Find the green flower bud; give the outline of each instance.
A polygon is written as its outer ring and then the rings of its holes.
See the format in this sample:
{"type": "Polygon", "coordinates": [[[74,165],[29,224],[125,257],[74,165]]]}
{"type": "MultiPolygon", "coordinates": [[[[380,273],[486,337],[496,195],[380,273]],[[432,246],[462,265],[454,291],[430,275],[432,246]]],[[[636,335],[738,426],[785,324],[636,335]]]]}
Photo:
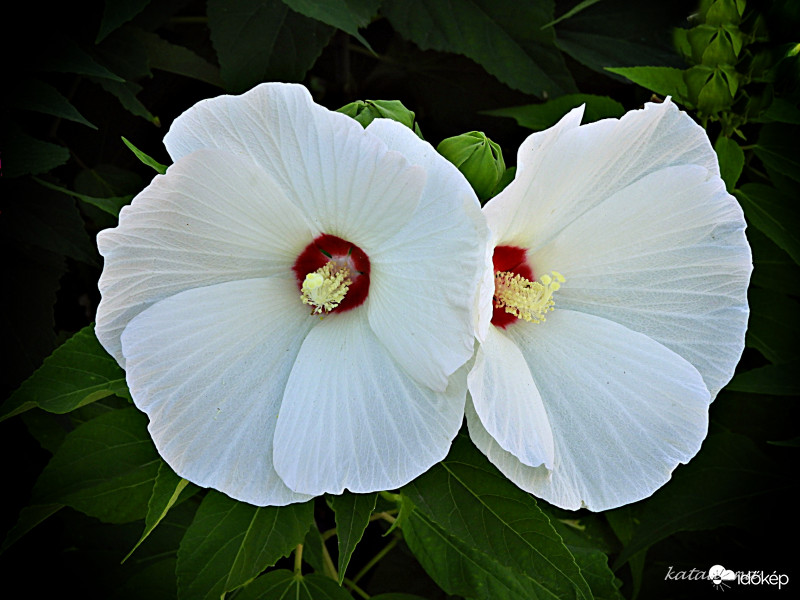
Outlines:
{"type": "Polygon", "coordinates": [[[481,132],[474,131],[446,139],[437,146],[437,151],[455,165],[467,179],[480,199],[485,200],[489,198],[503,175],[505,171],[505,165],[500,147],[481,132]]]}
{"type": "Polygon", "coordinates": [[[348,104],[338,109],[337,112],[341,112],[351,117],[360,123],[365,129],[375,118],[387,118],[401,123],[411,129],[422,139],[422,136],[413,111],[408,110],[400,101],[394,100],[372,100],[360,101],[360,100],[348,104]]]}

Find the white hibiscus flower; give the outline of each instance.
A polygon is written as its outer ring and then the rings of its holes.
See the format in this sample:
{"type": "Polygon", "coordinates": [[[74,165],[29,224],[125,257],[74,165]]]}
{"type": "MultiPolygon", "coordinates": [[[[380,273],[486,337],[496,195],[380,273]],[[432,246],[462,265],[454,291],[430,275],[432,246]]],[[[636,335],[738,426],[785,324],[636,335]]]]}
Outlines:
{"type": "Polygon", "coordinates": [[[485,281],[483,324],[478,337],[484,339],[469,377],[468,426],[473,441],[503,473],[522,488],[555,505],[569,509],[605,510],[647,497],[668,480],[675,467],[694,457],[707,433],[709,404],[731,377],[743,349],[748,313],[746,292],[752,267],[742,211],[720,180],[716,156],[703,130],[668,100],[616,118],[580,126],[582,108],[573,110],[551,129],[531,135],[519,149],[517,178],[483,209],[494,239],[494,268],[485,281]]]}
{"type": "Polygon", "coordinates": [[[105,261],[96,330],[102,344],[126,370],[134,403],[150,417],[149,431],[162,457],[185,479],[255,505],[283,505],[323,493],[364,492],[399,487],[443,459],[462,422],[466,392],[466,361],[473,355],[474,291],[485,267],[488,232],[475,195],[455,168],[406,127],[390,120],[376,120],[365,130],[354,120],[314,104],[303,86],[265,83],[240,96],[224,96],[200,102],[175,120],[164,142],[175,163],[122,210],[118,227],[99,233],[98,244],[105,261]]]}

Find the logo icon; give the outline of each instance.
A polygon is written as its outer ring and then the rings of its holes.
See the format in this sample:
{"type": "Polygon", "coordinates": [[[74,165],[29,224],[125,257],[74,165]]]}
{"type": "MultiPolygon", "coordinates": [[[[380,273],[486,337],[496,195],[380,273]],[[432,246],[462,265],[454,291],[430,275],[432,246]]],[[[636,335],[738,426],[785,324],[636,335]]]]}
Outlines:
{"type": "Polygon", "coordinates": [[[722,565],[714,565],[709,569],[708,578],[716,588],[723,590],[731,586],[724,582],[733,581],[736,579],[736,573],[730,570],[725,569],[722,565]]]}

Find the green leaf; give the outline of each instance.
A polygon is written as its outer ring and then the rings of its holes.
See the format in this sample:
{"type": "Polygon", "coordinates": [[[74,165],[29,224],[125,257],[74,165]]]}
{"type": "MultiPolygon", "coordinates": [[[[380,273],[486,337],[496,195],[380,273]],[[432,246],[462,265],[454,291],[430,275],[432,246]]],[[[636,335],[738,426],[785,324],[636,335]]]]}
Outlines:
{"type": "Polygon", "coordinates": [[[40,476],[34,488],[33,497],[37,504],[62,503],[105,522],[122,523],[144,518],[147,512],[147,505],[161,461],[147,432],[147,416],[131,407],[104,414],[78,427],[68,434],[40,476]]]}
{"type": "Polygon", "coordinates": [[[333,28],[290,10],[281,0],[208,0],[208,15],[211,38],[219,59],[222,79],[231,92],[242,92],[264,81],[301,81],[310,67],[314,64],[335,31],[333,28]]]}
{"type": "Polygon", "coordinates": [[[547,0],[535,3],[520,3],[512,0],[387,0],[382,5],[381,11],[400,34],[425,50],[431,49],[465,55],[475,61],[502,82],[513,88],[539,97],[554,96],[575,91],[575,85],[560,53],[555,46],[554,29],[541,29],[553,20],[553,0],[547,0]]]}
{"type": "Polygon", "coordinates": [[[303,542],[303,549],[302,560],[312,566],[315,572],[324,572],[325,568],[323,554],[323,549],[324,541],[315,522],[306,535],[303,542]]]}
{"type": "MultiPolygon", "coordinates": [[[[630,542],[637,527],[640,522],[639,515],[642,505],[628,505],[606,512],[605,515],[609,524],[620,541],[624,546],[630,542]]],[[[627,563],[631,572],[633,588],[632,598],[638,598],[642,586],[644,570],[646,565],[647,550],[643,550],[630,558],[627,563]]]]}
{"type": "Polygon", "coordinates": [[[376,14],[382,0],[283,0],[291,9],[306,16],[342,30],[355,37],[365,46],[370,47],[357,30],[367,26],[376,14]]]}
{"type": "Polygon", "coordinates": [[[179,598],[198,600],[203,599],[216,600],[226,593],[246,584],[282,557],[287,555],[303,540],[313,521],[313,501],[279,507],[258,507],[234,500],[214,490],[209,490],[179,547],[177,570],[179,598]]]}
{"type": "MultiPolygon", "coordinates": [[[[430,540],[439,549],[427,548],[418,558],[434,579],[449,593],[490,598],[499,597],[492,594],[508,594],[511,589],[526,590],[519,597],[533,598],[556,597],[591,598],[591,592],[574,559],[534,499],[507,480],[471,444],[466,436],[461,435],[455,440],[448,458],[402,489],[403,494],[416,505],[409,521],[420,539],[430,540]],[[444,552],[448,558],[439,565],[431,564],[432,552],[444,552]],[[464,578],[467,565],[480,566],[474,577],[464,578]],[[490,593],[483,583],[495,591],[490,593]]],[[[416,545],[415,554],[423,549],[416,545]]]]}
{"type": "Polygon", "coordinates": [[[218,67],[210,63],[187,48],[169,42],[154,33],[140,30],[136,30],[135,35],[144,48],[151,68],[178,74],[211,84],[218,87],[224,87],[218,67]]]}
{"type": "Polygon", "coordinates": [[[386,593],[373,596],[372,595],[370,600],[427,600],[420,596],[414,594],[398,593],[386,593]]]}
{"type": "Polygon", "coordinates": [[[106,91],[116,97],[124,108],[132,114],[148,121],[157,126],[160,126],[160,119],[152,114],[136,96],[141,91],[142,87],[135,83],[130,81],[122,82],[111,81],[104,79],[91,78],[93,81],[99,85],[106,91]]]}
{"type": "Polygon", "coordinates": [[[189,483],[186,479],[179,477],[167,464],[161,461],[148,504],[148,510],[145,519],[145,528],[140,538],[123,560],[127,560],[163,519],[178,500],[181,494],[189,483]]]}
{"type": "Polygon", "coordinates": [[[676,471],[670,483],[659,490],[650,499],[645,500],[640,522],[631,539],[616,561],[615,569],[640,552],[679,531],[707,530],[727,525],[737,525],[752,519],[754,504],[765,496],[789,492],[793,483],[785,474],[778,472],[767,457],[763,455],[750,439],[741,435],[726,432],[711,435],[706,439],[700,452],[688,465],[682,466],[676,471]]]}
{"type": "Polygon", "coordinates": [[[766,235],[778,246],[788,253],[796,263],[800,264],[800,231],[797,227],[798,219],[798,204],[796,198],[782,191],[767,185],[761,184],[747,183],[737,190],[735,195],[741,204],[748,222],[766,235]]]}
{"type": "Polygon", "coordinates": [[[93,326],[87,326],[69,339],[45,360],[44,364],[23,383],[0,408],[0,421],[36,407],[53,413],[62,414],[110,395],[127,395],[125,375],[114,359],[104,350],[95,337],[93,326]]]}
{"type": "Polygon", "coordinates": [[[492,116],[510,117],[515,119],[520,126],[539,131],[549,128],[555,124],[570,110],[583,104],[586,105],[583,122],[587,123],[610,117],[621,117],[625,111],[624,107],[618,102],[606,96],[599,96],[587,94],[571,94],[558,97],[541,104],[534,104],[483,111],[480,113],[492,116]]]}
{"type": "Polygon", "coordinates": [[[10,178],[19,177],[24,175],[45,173],[67,162],[70,156],[69,150],[62,146],[37,139],[25,133],[13,124],[7,128],[6,137],[6,142],[3,149],[3,165],[2,176],[10,178]]]}
{"type": "Polygon", "coordinates": [[[46,66],[46,70],[102,78],[118,82],[124,82],[124,79],[115,74],[105,67],[97,63],[92,56],[80,48],[73,40],[66,38],[51,41],[51,48],[59,48],[58,52],[51,55],[46,66]]]}
{"type": "Polygon", "coordinates": [[[303,576],[284,569],[272,571],[260,577],[248,585],[236,596],[237,600],[352,600],[352,596],[331,579],[320,575],[312,574],[303,576]]]}
{"type": "Polygon", "coordinates": [[[17,88],[10,99],[12,107],[27,110],[38,112],[80,123],[96,130],[98,128],[87,120],[56,88],[45,82],[36,79],[32,79],[24,82],[17,88]]]}
{"type": "Polygon", "coordinates": [[[754,268],[751,278],[751,284],[786,294],[800,296],[800,266],[792,260],[786,252],[781,249],[764,234],[753,227],[747,230],[747,237],[752,249],[754,268]]]}
{"type": "Polygon", "coordinates": [[[676,101],[683,104],[687,104],[689,97],[689,92],[684,77],[684,71],[676,68],[663,66],[653,67],[606,67],[607,71],[620,75],[648,90],[663,96],[673,96],[676,101]]]}
{"type": "Polygon", "coordinates": [[[680,66],[680,60],[672,44],[671,27],[682,25],[686,17],[685,9],[677,4],[668,2],[656,2],[638,3],[633,11],[629,0],[605,0],[587,7],[572,16],[561,21],[555,27],[557,46],[573,58],[591,69],[606,74],[605,67],[654,66],[680,66]]]}
{"type": "Polygon", "coordinates": [[[132,195],[116,197],[95,197],[79,193],[37,178],[34,181],[47,188],[59,192],[101,209],[105,212],[114,216],[118,216],[122,207],[130,203],[133,197],[132,195]]]}
{"type": "Polygon", "coordinates": [[[124,137],[121,137],[123,142],[136,156],[142,163],[154,169],[160,174],[165,174],[168,167],[160,163],[134,146],[131,142],[124,137]]]}
{"type": "Polygon", "coordinates": [[[7,533],[0,550],[0,555],[35,527],[60,510],[65,505],[56,503],[54,504],[40,504],[24,507],[21,511],[15,524],[7,533]]]}
{"type": "Polygon", "coordinates": [[[583,0],[580,2],[571,9],[553,21],[543,26],[542,28],[551,27],[559,23],[564,20],[568,19],[596,3],[602,0],[583,0]]]}
{"type": "Polygon", "coordinates": [[[786,396],[800,395],[800,381],[797,376],[800,371],[800,360],[796,359],[785,364],[775,365],[769,365],[736,374],[726,388],[731,391],[786,396]]]}
{"type": "Polygon", "coordinates": [[[331,496],[331,505],[335,515],[339,553],[338,564],[339,584],[343,581],[351,556],[356,546],[361,539],[377,502],[377,494],[354,494],[346,491],[343,495],[331,496]]]}
{"type": "Polygon", "coordinates": [[[95,43],[99,43],[108,35],[132,19],[146,8],[151,0],[106,0],[103,13],[95,43]]]}
{"type": "Polygon", "coordinates": [[[751,314],[746,335],[746,346],[755,348],[771,362],[775,364],[788,363],[800,357],[800,348],[796,342],[800,337],[800,303],[788,296],[768,290],[752,287],[748,290],[748,297],[751,314]]]}
{"type": "Polygon", "coordinates": [[[785,175],[792,178],[796,181],[800,181],[800,150],[796,141],[800,138],[800,126],[782,123],[770,123],[762,127],[760,131],[758,141],[754,149],[755,154],[768,166],[785,175]]]}
{"type": "Polygon", "coordinates": [[[114,591],[113,600],[174,600],[176,596],[176,588],[175,575],[176,559],[173,555],[162,560],[149,564],[137,572],[114,591]]]}
{"type": "Polygon", "coordinates": [[[719,136],[714,147],[718,157],[719,161],[721,176],[729,192],[734,189],[743,169],[744,163],[744,153],[738,143],[730,138],[722,136],[719,136]]]}
{"type": "Polygon", "coordinates": [[[771,120],[790,124],[800,125],[800,108],[795,103],[783,98],[774,98],[763,116],[771,120]]]}

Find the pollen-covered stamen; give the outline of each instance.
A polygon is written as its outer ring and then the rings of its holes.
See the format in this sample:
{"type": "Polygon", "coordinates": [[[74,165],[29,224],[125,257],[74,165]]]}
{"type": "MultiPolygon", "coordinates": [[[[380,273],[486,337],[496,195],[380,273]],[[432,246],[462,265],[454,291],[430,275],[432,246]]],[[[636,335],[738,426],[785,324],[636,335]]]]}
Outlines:
{"type": "Polygon", "coordinates": [[[553,293],[557,291],[565,280],[562,274],[552,270],[550,275],[542,275],[538,281],[531,281],[521,275],[506,271],[495,272],[495,285],[494,302],[496,307],[502,308],[508,313],[529,322],[540,323],[545,321],[546,313],[554,309],[553,293]]]}
{"type": "Polygon", "coordinates": [[[301,290],[301,299],[303,303],[313,306],[312,314],[318,314],[331,311],[339,305],[344,299],[352,282],[349,278],[350,272],[348,268],[339,265],[333,261],[329,261],[327,264],[313,272],[307,274],[303,282],[301,290]]]}

